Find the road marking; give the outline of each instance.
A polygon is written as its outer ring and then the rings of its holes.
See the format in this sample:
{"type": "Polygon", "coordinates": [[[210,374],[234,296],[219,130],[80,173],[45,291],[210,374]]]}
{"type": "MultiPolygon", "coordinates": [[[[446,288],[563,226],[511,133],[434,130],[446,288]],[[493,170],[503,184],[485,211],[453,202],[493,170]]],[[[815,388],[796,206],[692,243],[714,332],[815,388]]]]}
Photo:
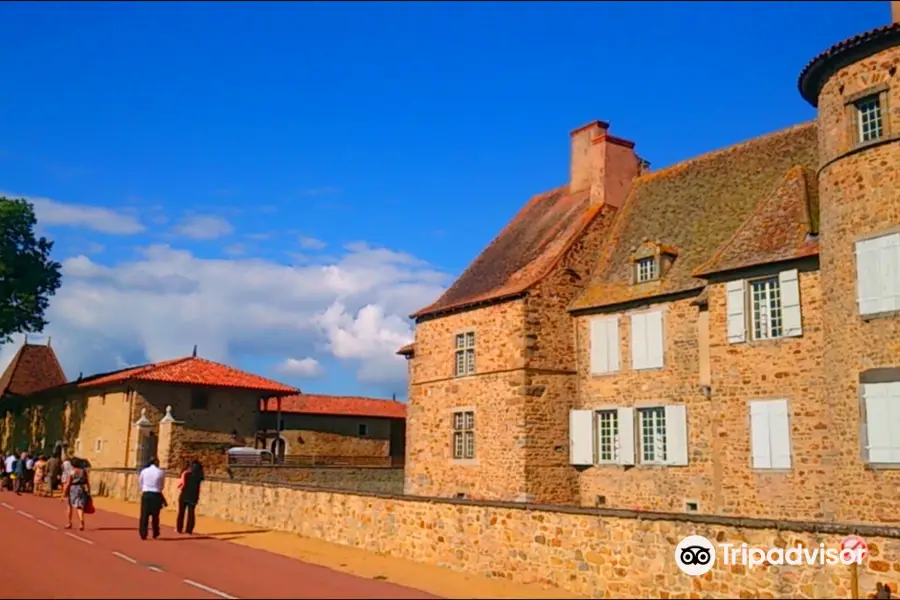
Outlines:
{"type": "Polygon", "coordinates": [[[188,579],[183,579],[184,583],[220,597],[230,600],[239,600],[238,598],[225,593],[221,591],[207,586],[193,581],[188,579]]]}
{"type": "Polygon", "coordinates": [[[11,510],[14,510],[14,507],[11,505],[7,503],[3,502],[2,505],[4,507],[11,510]]]}
{"type": "Polygon", "coordinates": [[[21,510],[17,510],[18,514],[19,514],[28,518],[34,519],[32,518],[35,518],[31,514],[21,510]]]}
{"type": "Polygon", "coordinates": [[[165,572],[160,568],[156,566],[151,566],[153,565],[146,567],[150,570],[154,572],[161,573],[165,572]]]}
{"type": "Polygon", "coordinates": [[[127,561],[133,564],[137,564],[137,560],[131,557],[113,550],[112,554],[117,557],[127,561]]]}
{"type": "Polygon", "coordinates": [[[82,542],[88,544],[93,545],[94,543],[93,541],[69,532],[66,532],[65,535],[82,542]]]}
{"type": "Polygon", "coordinates": [[[43,526],[44,526],[53,530],[58,530],[58,527],[42,520],[37,518],[37,522],[43,526]]]}

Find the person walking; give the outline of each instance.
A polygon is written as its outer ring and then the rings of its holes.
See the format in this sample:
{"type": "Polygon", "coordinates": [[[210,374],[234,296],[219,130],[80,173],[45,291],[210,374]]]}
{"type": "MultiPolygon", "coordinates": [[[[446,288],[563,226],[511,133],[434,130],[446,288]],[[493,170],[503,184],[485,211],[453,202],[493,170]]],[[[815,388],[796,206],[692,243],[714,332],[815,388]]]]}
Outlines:
{"type": "Polygon", "coordinates": [[[72,470],[65,479],[63,490],[63,496],[67,506],[67,522],[66,529],[72,529],[72,517],[73,511],[77,512],[81,531],[85,530],[85,511],[90,501],[90,483],[84,463],[81,459],[72,457],[71,462],[72,470]]]}
{"type": "Polygon", "coordinates": [[[160,535],[159,516],[165,502],[163,495],[165,476],[164,470],[159,467],[158,459],[153,458],[139,474],[138,481],[141,494],[140,506],[139,533],[142,540],[146,540],[148,535],[148,526],[152,526],[153,539],[157,539],[160,535]]]}
{"type": "Polygon", "coordinates": [[[36,462],[34,464],[34,474],[32,490],[33,495],[38,496],[47,496],[48,494],[49,487],[47,483],[47,467],[48,463],[44,455],[39,455],[36,462]]]}
{"type": "Polygon", "coordinates": [[[47,462],[46,469],[48,482],[47,487],[48,495],[52,497],[55,491],[59,489],[62,470],[62,465],[61,456],[54,451],[54,453],[47,462]]]}
{"type": "Polygon", "coordinates": [[[180,491],[178,502],[178,509],[176,521],[176,529],[179,534],[183,532],[192,535],[195,525],[195,510],[199,500],[200,485],[204,479],[204,475],[201,463],[195,460],[183,471],[179,485],[180,491]]]}
{"type": "Polygon", "coordinates": [[[15,473],[14,490],[17,495],[20,495],[24,489],[26,484],[26,467],[27,453],[23,452],[20,457],[16,460],[15,467],[15,473]]]}

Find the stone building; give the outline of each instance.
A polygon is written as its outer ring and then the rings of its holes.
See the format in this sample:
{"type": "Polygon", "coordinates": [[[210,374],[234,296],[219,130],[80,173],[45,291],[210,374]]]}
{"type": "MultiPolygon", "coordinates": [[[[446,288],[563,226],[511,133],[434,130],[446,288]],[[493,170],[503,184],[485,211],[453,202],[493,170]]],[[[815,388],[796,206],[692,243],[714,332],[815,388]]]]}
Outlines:
{"type": "Polygon", "coordinates": [[[817,119],[653,172],[633,151],[633,143],[609,136],[607,124],[597,122],[572,132],[569,184],[533,198],[436,303],[417,312],[415,343],[400,350],[410,367],[406,492],[416,494],[792,519],[890,522],[900,509],[900,233],[900,107],[900,12],[893,2],[893,23],[843,41],[814,58],[800,73],[800,96],[818,109],[817,119]]]}
{"type": "Polygon", "coordinates": [[[271,402],[264,403],[256,445],[268,448],[277,456],[285,456],[288,463],[305,463],[321,465],[401,466],[405,455],[406,404],[400,402],[375,398],[305,394],[282,397],[279,404],[271,402]]]}
{"type": "MultiPolygon", "coordinates": [[[[214,471],[225,461],[225,450],[245,439],[252,440],[258,428],[260,400],[265,397],[297,394],[294,388],[196,356],[192,356],[85,377],[22,395],[5,397],[0,407],[4,417],[0,425],[0,443],[4,450],[15,448],[48,451],[56,441],[63,441],[69,454],[87,458],[93,467],[134,467],[156,453],[163,465],[174,465],[188,458],[199,458],[214,471]]],[[[3,379],[19,364],[14,358],[3,379]]]]}

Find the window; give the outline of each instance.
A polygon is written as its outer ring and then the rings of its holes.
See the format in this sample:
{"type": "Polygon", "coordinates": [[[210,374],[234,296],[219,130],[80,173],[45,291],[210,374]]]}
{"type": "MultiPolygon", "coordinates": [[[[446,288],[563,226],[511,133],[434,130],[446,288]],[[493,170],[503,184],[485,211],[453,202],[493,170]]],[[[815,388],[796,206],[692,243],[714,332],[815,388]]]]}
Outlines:
{"type": "Polygon", "coordinates": [[[192,410],[204,410],[208,409],[209,399],[209,394],[204,390],[193,390],[191,393],[191,403],[190,405],[192,410]]]}
{"type": "Polygon", "coordinates": [[[771,401],[750,401],[750,423],[752,466],[756,469],[791,469],[791,457],[790,428],[786,400],[773,400],[771,401]]]}
{"type": "Polygon", "coordinates": [[[640,459],[642,463],[664,463],[666,459],[666,426],[665,411],[663,407],[639,409],[640,445],[640,459]]]}
{"type": "Polygon", "coordinates": [[[879,94],[875,94],[864,98],[855,103],[857,113],[858,141],[861,143],[877,140],[883,138],[884,132],[882,114],[881,99],[879,94]]]}
{"type": "Polygon", "coordinates": [[[358,436],[363,437],[367,436],[368,434],[368,425],[364,423],[360,423],[359,425],[358,423],[358,436]]]}
{"type": "Polygon", "coordinates": [[[647,282],[656,279],[658,276],[658,263],[656,257],[647,257],[638,260],[636,263],[636,279],[637,283],[647,282]]]}
{"type": "Polygon", "coordinates": [[[755,340],[776,338],[782,336],[782,315],[779,280],[776,276],[764,279],[754,280],[749,283],[751,298],[751,337],[755,340]]]}
{"type": "Polygon", "coordinates": [[[632,366],[634,370],[659,368],[663,367],[664,344],[662,311],[656,311],[638,313],[631,315],[632,366]]]}
{"type": "Polygon", "coordinates": [[[618,462],[619,446],[618,417],[618,411],[614,410],[602,410],[597,413],[599,437],[599,462],[608,463],[613,463],[618,462]]]}
{"type": "Polygon", "coordinates": [[[900,380],[882,383],[864,384],[863,388],[866,428],[866,438],[867,462],[877,464],[900,464],[900,380]]]}
{"type": "Polygon", "coordinates": [[[802,335],[802,324],[798,270],[790,269],[779,273],[775,276],[751,280],[734,280],[726,283],[727,336],[729,343],[739,343],[747,341],[749,328],[749,337],[753,340],[764,340],[785,337],[797,337],[802,335]]]}
{"type": "Polygon", "coordinates": [[[461,376],[470,375],[475,373],[475,332],[456,334],[455,371],[456,376],[461,376]]]}
{"type": "Polygon", "coordinates": [[[103,440],[101,439],[96,439],[94,445],[94,452],[99,452],[102,450],[103,444],[103,440]]]}
{"type": "Polygon", "coordinates": [[[75,440],[74,446],[75,454],[80,453],[81,449],[81,440],[80,438],[75,440]]]}
{"type": "Polygon", "coordinates": [[[645,464],[663,464],[671,466],[688,465],[686,408],[682,403],[642,408],[622,407],[596,410],[586,409],[571,410],[569,420],[570,464],[577,466],[612,465],[633,466],[637,462],[645,464]],[[635,460],[636,450],[640,460],[635,460]],[[637,410],[639,419],[634,419],[637,410]]]}
{"type": "Polygon", "coordinates": [[[857,242],[856,247],[857,271],[857,297],[860,316],[869,315],[900,310],[900,232],[857,242]]]}
{"type": "Polygon", "coordinates": [[[474,412],[470,411],[453,412],[453,459],[474,459],[475,453],[474,412]]]}
{"type": "Polygon", "coordinates": [[[590,325],[590,368],[592,374],[600,374],[619,371],[619,334],[618,317],[591,318],[590,325]]]}

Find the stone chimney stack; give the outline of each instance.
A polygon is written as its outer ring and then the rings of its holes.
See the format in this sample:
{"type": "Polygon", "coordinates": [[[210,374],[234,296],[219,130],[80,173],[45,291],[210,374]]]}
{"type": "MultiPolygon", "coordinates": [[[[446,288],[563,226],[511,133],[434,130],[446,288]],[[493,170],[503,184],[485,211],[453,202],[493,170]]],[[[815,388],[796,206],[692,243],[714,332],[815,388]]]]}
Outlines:
{"type": "Polygon", "coordinates": [[[594,121],[571,132],[570,193],[575,193],[590,190],[590,206],[608,204],[618,208],[623,204],[631,187],[632,181],[642,173],[642,160],[634,152],[634,142],[611,136],[608,132],[609,124],[601,121],[594,121]]]}
{"type": "Polygon", "coordinates": [[[891,1],[891,21],[893,24],[900,23],[900,1],[891,1]]]}

